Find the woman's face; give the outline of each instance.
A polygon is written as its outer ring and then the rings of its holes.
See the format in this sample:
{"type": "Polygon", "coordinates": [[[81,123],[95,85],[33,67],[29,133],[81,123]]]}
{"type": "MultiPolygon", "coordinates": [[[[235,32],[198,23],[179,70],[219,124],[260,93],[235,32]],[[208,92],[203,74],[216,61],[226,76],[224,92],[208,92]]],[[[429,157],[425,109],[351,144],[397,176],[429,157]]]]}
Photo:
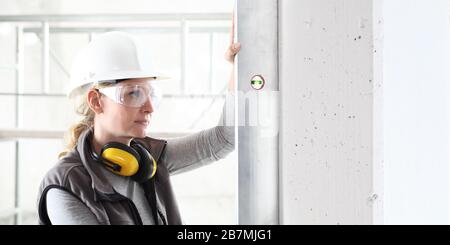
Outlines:
{"type": "MultiPolygon", "coordinates": [[[[146,136],[146,129],[149,124],[151,116],[153,112],[153,105],[149,98],[147,98],[144,104],[139,107],[132,107],[121,104],[102,94],[100,97],[100,104],[103,112],[96,115],[96,119],[104,131],[105,130],[111,135],[115,137],[125,137],[142,138],[146,136]]],[[[131,79],[120,82],[117,86],[127,86],[140,85],[145,87],[149,87],[149,78],[140,78],[138,79],[131,79]]]]}

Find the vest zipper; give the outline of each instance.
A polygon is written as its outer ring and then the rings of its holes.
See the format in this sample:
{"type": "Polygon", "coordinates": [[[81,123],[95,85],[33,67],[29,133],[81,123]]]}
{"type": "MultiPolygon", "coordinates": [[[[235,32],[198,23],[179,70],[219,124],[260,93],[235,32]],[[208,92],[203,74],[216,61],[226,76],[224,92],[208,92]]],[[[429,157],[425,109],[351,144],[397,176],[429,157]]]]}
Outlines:
{"type": "Polygon", "coordinates": [[[136,224],[139,225],[143,225],[143,223],[138,211],[135,205],[130,199],[126,198],[128,202],[130,208],[132,212],[133,218],[136,224]]]}

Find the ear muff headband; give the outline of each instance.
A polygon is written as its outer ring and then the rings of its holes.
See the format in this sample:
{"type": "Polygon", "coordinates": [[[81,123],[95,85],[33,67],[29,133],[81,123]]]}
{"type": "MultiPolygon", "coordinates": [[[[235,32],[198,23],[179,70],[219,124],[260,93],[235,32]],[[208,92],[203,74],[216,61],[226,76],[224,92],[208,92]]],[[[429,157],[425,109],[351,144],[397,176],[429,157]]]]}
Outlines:
{"type": "Polygon", "coordinates": [[[157,169],[157,163],[155,159],[153,158],[152,157],[153,162],[152,160],[153,164],[153,170],[151,176],[152,177],[154,177],[155,174],[157,169]]]}
{"type": "Polygon", "coordinates": [[[120,175],[125,176],[133,176],[138,172],[141,158],[139,154],[132,148],[117,142],[112,142],[107,144],[102,148],[101,153],[101,157],[104,163],[111,168],[112,171],[120,175]],[[114,165],[121,166],[118,168],[114,165]]]}

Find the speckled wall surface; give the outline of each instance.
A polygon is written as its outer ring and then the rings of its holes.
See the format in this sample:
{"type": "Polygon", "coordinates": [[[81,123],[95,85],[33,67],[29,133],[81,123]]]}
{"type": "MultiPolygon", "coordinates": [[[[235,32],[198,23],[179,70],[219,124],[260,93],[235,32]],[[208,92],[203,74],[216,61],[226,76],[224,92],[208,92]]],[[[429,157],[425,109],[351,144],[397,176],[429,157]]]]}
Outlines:
{"type": "Polygon", "coordinates": [[[345,0],[327,1],[305,0],[280,0],[279,38],[281,107],[280,150],[280,181],[281,223],[286,224],[372,224],[382,222],[382,192],[381,122],[381,99],[382,83],[380,27],[382,23],[380,17],[381,1],[363,0],[345,0]]]}

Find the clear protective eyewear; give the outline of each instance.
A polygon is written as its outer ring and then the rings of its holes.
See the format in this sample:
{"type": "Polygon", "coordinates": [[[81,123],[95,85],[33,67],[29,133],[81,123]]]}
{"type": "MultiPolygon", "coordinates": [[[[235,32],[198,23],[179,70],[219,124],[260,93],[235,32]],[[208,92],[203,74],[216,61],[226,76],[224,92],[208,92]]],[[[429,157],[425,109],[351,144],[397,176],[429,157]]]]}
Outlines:
{"type": "Polygon", "coordinates": [[[149,99],[154,109],[156,109],[160,104],[162,97],[161,91],[158,87],[153,84],[149,83],[145,85],[120,85],[102,88],[99,88],[98,91],[114,101],[125,106],[137,108],[142,107],[149,99]]]}

